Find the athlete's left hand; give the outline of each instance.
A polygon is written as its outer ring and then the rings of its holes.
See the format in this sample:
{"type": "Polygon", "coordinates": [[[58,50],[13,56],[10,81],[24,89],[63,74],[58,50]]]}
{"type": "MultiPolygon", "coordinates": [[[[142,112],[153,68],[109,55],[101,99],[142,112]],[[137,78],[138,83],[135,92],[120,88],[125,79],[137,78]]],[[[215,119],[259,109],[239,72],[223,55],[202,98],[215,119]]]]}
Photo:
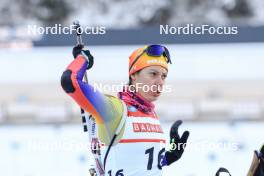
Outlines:
{"type": "Polygon", "coordinates": [[[181,158],[182,155],[186,146],[187,141],[189,136],[189,131],[184,131],[184,132],[181,137],[179,136],[178,129],[182,122],[181,120],[177,120],[172,126],[170,132],[170,143],[171,148],[168,152],[167,150],[165,154],[166,165],[169,165],[181,158]]]}

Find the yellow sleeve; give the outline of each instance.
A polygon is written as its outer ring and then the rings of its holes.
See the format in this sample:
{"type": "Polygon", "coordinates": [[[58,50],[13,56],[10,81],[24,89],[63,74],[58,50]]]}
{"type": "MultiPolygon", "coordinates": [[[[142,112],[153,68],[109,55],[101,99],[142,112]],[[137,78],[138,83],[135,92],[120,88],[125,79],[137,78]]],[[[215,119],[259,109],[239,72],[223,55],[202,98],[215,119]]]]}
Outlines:
{"type": "MultiPolygon", "coordinates": [[[[111,108],[109,108],[110,113],[112,118],[105,122],[101,124],[97,124],[98,126],[98,133],[100,141],[106,145],[109,145],[115,133],[118,126],[121,121],[123,114],[124,110],[125,112],[124,106],[120,99],[116,97],[110,95],[106,95],[107,98],[109,102],[108,104],[109,104],[111,108]]],[[[115,143],[123,136],[125,124],[122,128],[115,141],[115,143]]]]}

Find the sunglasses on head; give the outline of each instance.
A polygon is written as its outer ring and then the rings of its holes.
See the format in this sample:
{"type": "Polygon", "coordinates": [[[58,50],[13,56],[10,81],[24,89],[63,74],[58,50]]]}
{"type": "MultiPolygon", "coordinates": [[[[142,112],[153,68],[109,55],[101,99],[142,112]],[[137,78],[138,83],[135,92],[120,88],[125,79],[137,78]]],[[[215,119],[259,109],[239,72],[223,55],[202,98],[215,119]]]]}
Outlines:
{"type": "Polygon", "coordinates": [[[163,56],[167,59],[166,62],[172,64],[170,57],[170,56],[169,52],[167,48],[161,45],[150,45],[145,49],[144,49],[142,53],[137,56],[134,61],[131,65],[129,69],[129,71],[130,71],[139,58],[145,53],[149,56],[151,56],[158,57],[163,56]]]}

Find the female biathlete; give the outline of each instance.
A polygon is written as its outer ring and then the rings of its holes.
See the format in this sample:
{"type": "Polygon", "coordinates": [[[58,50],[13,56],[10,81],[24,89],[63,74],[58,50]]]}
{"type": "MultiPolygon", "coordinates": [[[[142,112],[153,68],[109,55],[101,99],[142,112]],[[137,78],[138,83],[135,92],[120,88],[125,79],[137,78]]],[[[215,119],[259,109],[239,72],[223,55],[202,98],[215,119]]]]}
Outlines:
{"type": "Polygon", "coordinates": [[[180,137],[178,133],[178,128],[182,122],[177,120],[172,126],[170,132],[170,142],[174,147],[167,151],[164,149],[165,138],[160,123],[159,118],[155,112],[155,107],[153,103],[160,95],[168,73],[168,64],[171,63],[170,56],[168,49],[161,45],[150,45],[138,49],[133,52],[129,58],[129,85],[121,92],[119,92],[117,97],[106,95],[101,93],[88,83],[82,81],[90,60],[91,63],[93,58],[88,49],[84,51],[82,46],[76,46],[73,50],[74,59],[63,73],[61,79],[61,84],[66,93],[72,97],[78,104],[82,108],[93,116],[98,126],[98,134],[101,142],[108,146],[108,150],[104,160],[105,175],[114,176],[158,176],[162,175],[162,167],[170,165],[181,157],[184,151],[185,145],[189,136],[189,132],[185,131],[180,137]]]}

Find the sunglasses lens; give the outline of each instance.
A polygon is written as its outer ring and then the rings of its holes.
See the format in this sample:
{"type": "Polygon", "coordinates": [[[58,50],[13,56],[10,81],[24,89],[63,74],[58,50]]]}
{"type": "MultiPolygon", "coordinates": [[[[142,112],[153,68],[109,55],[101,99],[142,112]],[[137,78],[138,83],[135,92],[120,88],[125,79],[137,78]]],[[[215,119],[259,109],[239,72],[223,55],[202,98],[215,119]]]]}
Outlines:
{"type": "Polygon", "coordinates": [[[164,55],[167,59],[167,63],[170,63],[171,65],[170,55],[168,49],[166,47],[159,45],[150,45],[146,50],[147,54],[150,56],[156,56],[158,57],[164,55]]]}
{"type": "Polygon", "coordinates": [[[147,49],[147,54],[151,56],[161,56],[162,55],[164,51],[164,47],[160,45],[150,45],[147,49]]]}

